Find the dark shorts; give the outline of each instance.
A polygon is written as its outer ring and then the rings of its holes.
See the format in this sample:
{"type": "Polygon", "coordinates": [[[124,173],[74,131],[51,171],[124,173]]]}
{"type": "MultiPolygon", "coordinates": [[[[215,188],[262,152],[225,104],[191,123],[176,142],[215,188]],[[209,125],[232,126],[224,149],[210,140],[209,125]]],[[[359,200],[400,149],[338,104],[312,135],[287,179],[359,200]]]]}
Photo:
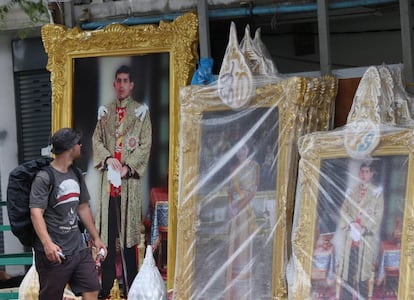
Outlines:
{"type": "Polygon", "coordinates": [[[100,291],[100,285],[96,266],[89,249],[85,249],[73,255],[68,255],[66,260],[62,264],[49,261],[44,253],[39,251],[35,251],[35,261],[36,269],[39,275],[40,289],[39,296],[39,300],[63,299],[62,298],[65,286],[68,283],[72,291],[77,295],[79,295],[84,292],[100,291]]]}

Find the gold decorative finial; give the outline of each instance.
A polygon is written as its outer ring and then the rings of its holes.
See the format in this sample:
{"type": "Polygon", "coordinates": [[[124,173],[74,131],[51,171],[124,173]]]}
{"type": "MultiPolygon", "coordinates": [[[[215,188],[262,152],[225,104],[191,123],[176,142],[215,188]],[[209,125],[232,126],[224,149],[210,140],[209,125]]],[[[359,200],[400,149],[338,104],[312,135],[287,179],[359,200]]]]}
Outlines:
{"type": "Polygon", "coordinates": [[[120,290],[119,286],[118,281],[117,279],[114,279],[114,283],[112,288],[110,292],[110,299],[121,300],[120,290]]]}

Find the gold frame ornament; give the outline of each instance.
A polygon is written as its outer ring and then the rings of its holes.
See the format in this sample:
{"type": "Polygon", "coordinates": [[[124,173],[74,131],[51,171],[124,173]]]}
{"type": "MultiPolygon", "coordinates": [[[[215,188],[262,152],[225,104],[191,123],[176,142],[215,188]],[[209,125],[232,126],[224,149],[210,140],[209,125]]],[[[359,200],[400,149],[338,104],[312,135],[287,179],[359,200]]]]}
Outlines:
{"type": "MultiPolygon", "coordinates": [[[[337,221],[339,217],[341,204],[336,202],[350,191],[349,181],[356,177],[353,172],[349,175],[341,173],[341,169],[349,168],[354,165],[353,170],[357,171],[363,163],[376,163],[378,169],[378,164],[390,164],[384,172],[383,168],[377,191],[384,194],[384,211],[382,227],[384,232],[384,222],[391,224],[386,227],[394,227],[393,212],[403,213],[402,224],[398,233],[392,231],[392,236],[396,235],[400,247],[399,278],[397,286],[397,293],[398,299],[412,299],[414,295],[414,282],[412,278],[414,250],[414,214],[412,208],[414,204],[414,189],[412,185],[414,170],[413,144],[414,140],[414,134],[412,130],[390,127],[383,132],[376,149],[367,158],[351,157],[346,150],[342,132],[319,133],[306,135],[299,142],[299,151],[301,156],[298,181],[300,199],[296,200],[296,226],[293,230],[292,238],[293,254],[293,284],[289,291],[289,296],[293,299],[316,299],[319,292],[318,285],[327,286],[337,299],[344,290],[344,282],[337,273],[338,265],[333,265],[331,270],[322,269],[324,273],[334,272],[329,279],[325,273],[321,281],[319,263],[315,263],[322,253],[326,254],[330,248],[334,249],[331,254],[336,255],[332,262],[337,262],[338,252],[343,251],[345,244],[338,242],[338,232],[339,224],[333,231],[327,230],[326,225],[323,232],[321,228],[327,218],[337,221]],[[334,168],[341,160],[345,161],[345,168],[334,168]],[[331,204],[332,212],[320,203],[327,203],[331,204]],[[391,165],[389,161],[399,161],[399,167],[391,165]],[[389,187],[388,196],[386,196],[384,187],[389,187]],[[396,196],[396,185],[401,191],[396,196]],[[398,208],[391,209],[386,207],[396,206],[399,202],[398,208]],[[391,178],[394,178],[394,184],[391,188],[391,178]],[[328,198],[332,200],[322,200],[328,198]]],[[[372,296],[375,290],[379,265],[376,264],[368,281],[368,297],[372,296]]],[[[387,242],[386,237],[381,235],[380,242],[387,242]]],[[[369,214],[373,219],[373,212],[369,214]]]]}
{"type": "MultiPolygon", "coordinates": [[[[47,69],[51,72],[52,92],[52,131],[62,127],[72,127],[74,121],[73,104],[74,59],[82,58],[120,56],[128,56],[164,53],[169,53],[169,146],[168,169],[169,212],[168,253],[168,288],[172,288],[175,266],[176,227],[178,172],[178,155],[179,143],[178,136],[180,120],[180,105],[178,97],[179,89],[189,84],[192,75],[196,67],[198,39],[198,23],[197,16],[193,13],[188,13],[176,18],[173,22],[162,22],[158,25],[148,25],[126,26],[119,24],[113,24],[94,31],[84,31],[79,28],[70,29],[60,25],[49,24],[42,27],[42,37],[45,49],[48,55],[47,69]]],[[[96,111],[92,111],[91,116],[96,116],[96,111]]]]}

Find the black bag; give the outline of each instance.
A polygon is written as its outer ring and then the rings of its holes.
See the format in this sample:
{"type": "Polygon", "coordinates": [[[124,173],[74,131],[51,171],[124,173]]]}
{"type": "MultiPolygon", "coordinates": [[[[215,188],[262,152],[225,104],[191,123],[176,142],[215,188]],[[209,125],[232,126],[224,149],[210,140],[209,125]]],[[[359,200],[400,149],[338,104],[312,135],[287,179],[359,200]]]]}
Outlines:
{"type": "MultiPolygon", "coordinates": [[[[53,173],[49,166],[53,159],[48,157],[44,157],[23,163],[10,172],[7,190],[7,207],[8,215],[12,232],[24,246],[32,247],[33,245],[34,238],[36,234],[34,230],[31,218],[29,204],[31,188],[32,183],[36,175],[40,170],[44,170],[48,173],[50,181],[49,194],[49,198],[54,186],[55,181],[53,173]]],[[[78,168],[71,165],[77,175],[79,184],[81,187],[82,179],[82,171],[78,168]]]]}
{"type": "Polygon", "coordinates": [[[37,173],[43,169],[48,172],[51,183],[50,191],[52,190],[54,182],[54,177],[52,172],[48,166],[53,159],[45,157],[26,162],[20,165],[10,172],[7,190],[7,210],[12,232],[19,240],[23,245],[31,247],[33,244],[35,233],[31,220],[29,202],[32,183],[37,173]]]}

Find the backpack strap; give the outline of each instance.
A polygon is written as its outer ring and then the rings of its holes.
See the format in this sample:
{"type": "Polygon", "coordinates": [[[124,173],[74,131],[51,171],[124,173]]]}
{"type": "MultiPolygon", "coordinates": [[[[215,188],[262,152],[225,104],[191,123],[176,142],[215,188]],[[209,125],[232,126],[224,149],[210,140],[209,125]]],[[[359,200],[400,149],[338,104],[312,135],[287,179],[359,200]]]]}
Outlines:
{"type": "Polygon", "coordinates": [[[45,170],[49,177],[49,198],[48,196],[49,206],[51,203],[51,195],[54,188],[55,183],[55,179],[53,171],[51,169],[50,165],[49,165],[45,167],[41,170],[45,170]]]}
{"type": "MultiPolygon", "coordinates": [[[[55,179],[53,171],[51,170],[51,166],[49,165],[41,169],[46,171],[49,177],[50,182],[49,183],[49,204],[51,200],[51,196],[55,183],[55,179]]],[[[71,166],[77,177],[80,189],[82,186],[83,175],[81,169],[72,165],[71,166]]]]}
{"type": "Polygon", "coordinates": [[[79,185],[80,189],[81,188],[83,179],[83,174],[81,169],[77,167],[72,164],[71,167],[75,173],[78,179],[79,185]]]}
{"type": "MultiPolygon", "coordinates": [[[[41,170],[45,170],[48,174],[50,181],[50,190],[51,192],[51,187],[52,189],[55,183],[55,180],[53,171],[51,169],[50,165],[49,165],[45,167],[41,170]]],[[[83,179],[83,175],[82,170],[75,166],[71,165],[71,167],[75,173],[77,177],[79,184],[80,188],[83,179]]]]}
{"type": "Polygon", "coordinates": [[[49,165],[45,167],[41,170],[47,171],[45,172],[47,173],[49,177],[49,181],[50,187],[51,188],[54,186],[55,182],[55,180],[53,172],[50,167],[50,165],[49,165]]]}

